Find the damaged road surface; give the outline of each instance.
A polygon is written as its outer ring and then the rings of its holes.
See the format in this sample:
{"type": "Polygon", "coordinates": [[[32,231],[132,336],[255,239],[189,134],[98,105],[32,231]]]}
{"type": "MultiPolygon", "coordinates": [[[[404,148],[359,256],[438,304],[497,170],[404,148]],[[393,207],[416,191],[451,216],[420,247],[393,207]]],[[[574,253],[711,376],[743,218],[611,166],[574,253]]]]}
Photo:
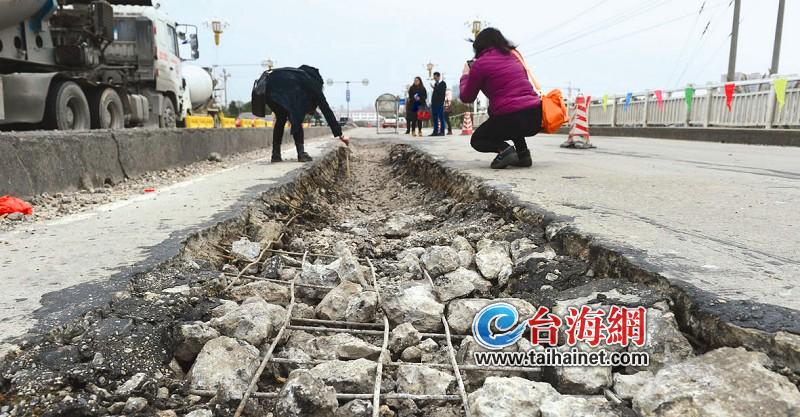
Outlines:
{"type": "MultiPolygon", "coordinates": [[[[791,416],[800,414],[800,338],[792,333],[739,328],[692,309],[691,298],[652,274],[627,268],[612,254],[595,249],[571,256],[580,239],[559,226],[547,224],[542,215],[520,206],[471,179],[440,167],[433,159],[407,145],[359,144],[352,153],[344,147],[332,152],[293,181],[267,192],[238,216],[191,236],[177,257],[135,277],[105,305],[47,333],[2,348],[0,415],[9,416],[335,416],[791,416]],[[591,367],[481,366],[473,354],[485,351],[472,335],[473,317],[483,308],[499,300],[510,304],[525,321],[542,305],[558,313],[577,306],[647,308],[647,344],[615,350],[649,353],[650,366],[591,367]]],[[[504,349],[508,353],[534,350],[528,334],[504,349]]]]}

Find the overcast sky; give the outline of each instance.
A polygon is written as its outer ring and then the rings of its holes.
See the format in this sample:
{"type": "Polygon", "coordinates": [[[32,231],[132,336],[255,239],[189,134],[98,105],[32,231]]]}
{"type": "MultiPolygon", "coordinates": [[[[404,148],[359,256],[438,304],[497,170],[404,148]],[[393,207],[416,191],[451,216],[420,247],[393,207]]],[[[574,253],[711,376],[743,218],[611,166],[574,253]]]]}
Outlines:
{"type": "MultiPolygon", "coordinates": [[[[324,78],[359,81],[368,77],[370,86],[353,85],[351,108],[370,107],[378,95],[385,92],[397,93],[416,76],[426,76],[425,64],[432,61],[451,86],[456,86],[465,60],[471,58],[471,45],[463,39],[471,36],[465,22],[479,18],[498,28],[520,47],[544,88],[572,86],[595,96],[658,88],[667,89],[719,80],[727,70],[733,7],[730,0],[516,0],[512,1],[462,0],[421,1],[313,0],[161,0],[162,6],[176,21],[201,25],[201,66],[224,65],[232,75],[229,84],[229,99],[248,100],[254,79],[264,70],[258,65],[268,57],[277,62],[277,67],[307,64],[319,67],[324,78]],[[230,23],[217,51],[210,31],[200,24],[216,16],[230,23]]],[[[737,71],[766,73],[770,65],[778,0],[743,0],[737,71]]],[[[800,1],[787,0],[780,69],[783,74],[800,74],[800,48],[791,46],[800,34],[800,1]]],[[[335,107],[345,104],[345,85],[325,88],[330,104],[335,107]]]]}

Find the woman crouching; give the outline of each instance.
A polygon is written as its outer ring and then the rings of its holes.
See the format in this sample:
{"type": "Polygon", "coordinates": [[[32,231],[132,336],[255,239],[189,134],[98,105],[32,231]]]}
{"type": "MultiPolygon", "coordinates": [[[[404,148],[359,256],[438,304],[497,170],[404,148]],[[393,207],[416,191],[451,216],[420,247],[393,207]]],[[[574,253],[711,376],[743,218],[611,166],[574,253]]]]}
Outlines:
{"type": "Polygon", "coordinates": [[[509,166],[532,167],[532,157],[524,138],[535,135],[541,130],[542,120],[542,108],[540,96],[536,93],[520,56],[515,54],[515,47],[497,29],[487,28],[480,32],[473,43],[475,59],[466,63],[460,82],[460,99],[466,103],[474,102],[481,90],[489,99],[489,119],[477,128],[471,138],[471,147],[480,152],[497,154],[490,166],[494,169],[503,169],[509,166]],[[507,140],[513,142],[513,146],[508,144],[507,140]]]}

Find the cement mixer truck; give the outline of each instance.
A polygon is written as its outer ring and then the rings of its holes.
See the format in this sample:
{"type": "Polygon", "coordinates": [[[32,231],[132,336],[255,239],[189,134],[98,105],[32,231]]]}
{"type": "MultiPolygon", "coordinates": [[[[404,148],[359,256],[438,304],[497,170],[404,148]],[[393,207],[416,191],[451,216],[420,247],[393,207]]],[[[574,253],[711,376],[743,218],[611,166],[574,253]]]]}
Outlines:
{"type": "Polygon", "coordinates": [[[207,116],[213,118],[213,125],[216,129],[222,127],[221,118],[223,114],[221,109],[214,96],[214,92],[217,86],[217,81],[214,77],[210,68],[205,68],[193,65],[183,65],[183,78],[185,87],[184,98],[184,102],[191,104],[187,107],[185,116],[207,116]]]}
{"type": "Polygon", "coordinates": [[[155,127],[179,127],[192,106],[186,99],[186,85],[182,73],[181,42],[191,47],[191,59],[199,58],[196,26],[180,25],[153,6],[150,0],[0,0],[0,130],[40,128],[66,130],[99,129],[115,129],[138,126],[155,127]]]}

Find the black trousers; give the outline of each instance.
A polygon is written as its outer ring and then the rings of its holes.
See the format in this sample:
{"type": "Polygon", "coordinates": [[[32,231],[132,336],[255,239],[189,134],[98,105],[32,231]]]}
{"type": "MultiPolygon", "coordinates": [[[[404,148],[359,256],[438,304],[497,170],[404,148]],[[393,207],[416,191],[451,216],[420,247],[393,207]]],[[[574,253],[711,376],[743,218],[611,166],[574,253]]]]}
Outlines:
{"type": "Polygon", "coordinates": [[[535,107],[504,115],[492,116],[477,128],[471,138],[471,145],[476,151],[487,153],[500,153],[510,146],[507,141],[512,141],[518,152],[528,150],[525,138],[536,135],[541,129],[542,117],[541,107],[535,107]]]}
{"type": "Polygon", "coordinates": [[[450,121],[451,113],[451,112],[447,111],[449,112],[445,112],[445,117],[447,128],[448,133],[451,133],[452,131],[451,120],[450,121]]]}
{"type": "MultiPolygon", "coordinates": [[[[288,120],[288,112],[279,106],[272,107],[276,103],[270,103],[270,107],[275,114],[275,123],[273,131],[273,148],[272,153],[275,157],[281,154],[281,148],[285,127],[288,120]]],[[[293,123],[291,127],[291,131],[297,151],[299,157],[304,151],[304,133],[302,123],[293,123]]]]}

